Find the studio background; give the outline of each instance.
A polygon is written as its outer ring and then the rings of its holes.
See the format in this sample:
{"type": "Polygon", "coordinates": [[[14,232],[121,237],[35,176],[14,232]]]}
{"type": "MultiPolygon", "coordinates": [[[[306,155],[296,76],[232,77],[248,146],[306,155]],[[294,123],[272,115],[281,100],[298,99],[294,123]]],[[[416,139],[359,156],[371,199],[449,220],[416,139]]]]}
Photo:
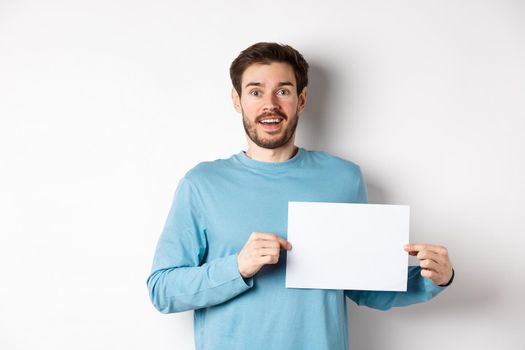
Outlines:
{"type": "Polygon", "coordinates": [[[357,307],[349,301],[351,350],[522,349],[525,342],[524,214],[525,202],[525,7],[523,1],[378,1],[195,1],[16,1],[0,0],[0,349],[193,349],[193,312],[162,315],[149,302],[146,285],[156,243],[162,229],[179,179],[198,162],[227,157],[247,148],[240,116],[234,111],[230,99],[229,65],[241,50],[258,41],[288,42],[302,52],[311,65],[308,105],[299,122],[297,144],[308,149],[324,150],[359,163],[367,181],[371,203],[410,204],[412,241],[447,245],[457,274],[453,286],[427,304],[381,312],[357,307]]]}

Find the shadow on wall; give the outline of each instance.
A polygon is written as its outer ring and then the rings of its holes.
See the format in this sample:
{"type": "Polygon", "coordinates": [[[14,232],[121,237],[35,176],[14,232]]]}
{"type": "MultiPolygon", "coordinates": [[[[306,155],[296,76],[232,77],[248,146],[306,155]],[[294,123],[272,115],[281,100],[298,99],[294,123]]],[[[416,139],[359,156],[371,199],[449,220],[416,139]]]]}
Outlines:
{"type": "MultiPolygon", "coordinates": [[[[477,276],[473,276],[460,268],[452,286],[434,299],[424,304],[418,304],[400,308],[396,308],[386,311],[378,311],[356,306],[352,301],[348,301],[349,305],[348,310],[350,345],[351,350],[369,350],[400,349],[406,346],[406,334],[414,333],[414,328],[438,326],[437,333],[442,333],[444,329],[439,329],[439,325],[447,326],[451,319],[458,319],[470,314],[484,312],[488,314],[496,312],[494,301],[502,298],[502,292],[496,284],[482,279],[481,272],[477,276]],[[400,329],[401,326],[402,334],[394,334],[391,329],[400,329]]],[[[429,333],[436,333],[436,327],[429,333]]],[[[420,337],[426,336],[421,333],[420,337]]]]}
{"type": "Polygon", "coordinates": [[[322,150],[330,136],[326,134],[326,127],[328,122],[327,117],[327,110],[326,106],[330,103],[329,98],[331,89],[330,82],[330,73],[323,67],[314,62],[310,62],[309,75],[309,81],[307,91],[307,102],[305,110],[300,116],[300,120],[297,132],[298,138],[301,142],[301,146],[311,150],[322,150]]]}
{"type": "Polygon", "coordinates": [[[372,204],[388,204],[389,202],[388,203],[387,193],[372,180],[368,179],[370,178],[365,178],[366,186],[367,184],[368,198],[368,202],[372,204]]]}
{"type": "Polygon", "coordinates": [[[342,76],[341,72],[325,61],[318,61],[310,59],[308,98],[305,110],[300,116],[299,126],[297,130],[297,139],[300,146],[313,150],[323,150],[335,154],[350,147],[352,143],[352,133],[357,131],[349,128],[354,117],[352,113],[354,100],[352,81],[346,76],[342,76]],[[337,145],[333,142],[337,138],[337,145]]]}

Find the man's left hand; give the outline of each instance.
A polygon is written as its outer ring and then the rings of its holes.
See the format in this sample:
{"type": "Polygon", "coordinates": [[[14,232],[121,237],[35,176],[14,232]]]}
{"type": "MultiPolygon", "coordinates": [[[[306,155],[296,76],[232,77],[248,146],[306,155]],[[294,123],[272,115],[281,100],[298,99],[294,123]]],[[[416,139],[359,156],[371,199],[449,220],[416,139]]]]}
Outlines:
{"type": "Polygon", "coordinates": [[[447,248],[439,245],[423,244],[408,244],[403,248],[411,255],[417,257],[420,263],[421,271],[422,276],[430,279],[435,285],[446,285],[451,279],[453,275],[452,265],[449,257],[447,248]]]}

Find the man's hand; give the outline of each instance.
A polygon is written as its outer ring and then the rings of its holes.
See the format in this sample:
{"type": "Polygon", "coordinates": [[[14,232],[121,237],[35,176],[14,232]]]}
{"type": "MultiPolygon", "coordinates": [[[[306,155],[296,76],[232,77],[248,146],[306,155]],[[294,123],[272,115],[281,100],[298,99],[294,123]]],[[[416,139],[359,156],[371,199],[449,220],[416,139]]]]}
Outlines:
{"type": "Polygon", "coordinates": [[[267,233],[253,232],[248,240],[238,255],[237,259],[239,271],[242,277],[247,278],[251,277],[257,273],[265,264],[275,264],[278,262],[281,249],[290,250],[292,249],[291,244],[287,241],[273,233],[267,233]]]}
{"type": "Polygon", "coordinates": [[[449,258],[447,249],[442,246],[426,244],[407,244],[404,248],[410,255],[415,256],[419,259],[421,270],[421,275],[432,280],[433,283],[439,285],[445,285],[451,280],[453,273],[451,262],[449,258]]]}

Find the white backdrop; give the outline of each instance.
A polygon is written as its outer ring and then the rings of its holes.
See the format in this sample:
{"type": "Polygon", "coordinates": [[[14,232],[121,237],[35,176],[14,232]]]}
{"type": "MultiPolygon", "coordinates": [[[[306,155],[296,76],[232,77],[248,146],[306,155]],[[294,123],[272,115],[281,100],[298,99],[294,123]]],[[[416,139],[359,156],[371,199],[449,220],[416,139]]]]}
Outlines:
{"type": "Polygon", "coordinates": [[[382,312],[349,306],[352,350],[408,349],[524,349],[525,237],[525,4],[521,0],[433,1],[211,1],[193,2],[124,0],[120,1],[0,0],[0,349],[193,349],[192,312],[162,316],[150,305],[146,285],[156,242],[163,226],[177,182],[188,169],[201,161],[227,157],[246,148],[240,116],[234,112],[230,100],[229,64],[241,50],[258,41],[286,42],[300,50],[311,64],[310,102],[299,123],[298,144],[308,149],[322,149],[359,163],[368,182],[371,203],[411,204],[411,241],[448,245],[457,274],[454,286],[427,304],[382,312]]]}

